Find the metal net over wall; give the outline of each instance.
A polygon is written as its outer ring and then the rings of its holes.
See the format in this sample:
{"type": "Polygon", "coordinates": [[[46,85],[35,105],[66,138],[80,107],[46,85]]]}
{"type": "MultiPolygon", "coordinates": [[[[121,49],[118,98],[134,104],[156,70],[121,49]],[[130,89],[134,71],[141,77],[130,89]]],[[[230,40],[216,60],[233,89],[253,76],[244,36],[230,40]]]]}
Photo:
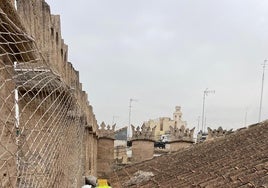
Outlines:
{"type": "Polygon", "coordinates": [[[65,84],[60,76],[56,75],[47,64],[37,48],[34,40],[26,34],[22,28],[15,24],[13,19],[0,8],[0,187],[77,187],[82,176],[81,159],[83,131],[82,112],[77,103],[76,96],[74,90],[65,84]]]}

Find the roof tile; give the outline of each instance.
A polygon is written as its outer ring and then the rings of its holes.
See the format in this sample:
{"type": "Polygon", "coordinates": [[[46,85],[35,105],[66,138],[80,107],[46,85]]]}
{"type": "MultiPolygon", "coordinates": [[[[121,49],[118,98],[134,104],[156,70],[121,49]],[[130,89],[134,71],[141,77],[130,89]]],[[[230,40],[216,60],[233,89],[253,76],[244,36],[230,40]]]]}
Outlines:
{"type": "Polygon", "coordinates": [[[159,157],[141,163],[130,165],[111,174],[110,181],[113,187],[124,187],[123,184],[131,178],[136,171],[140,170],[153,172],[154,176],[150,180],[139,185],[134,185],[130,187],[206,187],[268,187],[268,122],[264,122],[250,127],[246,129],[242,129],[232,134],[225,137],[198,144],[193,147],[177,152],[163,155],[159,157]]]}

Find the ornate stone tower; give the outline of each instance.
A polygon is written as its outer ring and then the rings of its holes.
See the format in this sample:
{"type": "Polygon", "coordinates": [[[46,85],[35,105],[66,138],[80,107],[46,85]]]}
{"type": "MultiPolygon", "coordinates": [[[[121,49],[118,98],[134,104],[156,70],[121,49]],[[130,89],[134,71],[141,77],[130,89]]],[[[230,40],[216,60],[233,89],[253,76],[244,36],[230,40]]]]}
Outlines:
{"type": "Polygon", "coordinates": [[[154,150],[154,137],[155,127],[151,129],[150,127],[145,126],[145,124],[144,123],[141,127],[141,128],[138,126],[135,131],[135,127],[132,124],[132,134],[133,132],[132,139],[132,161],[135,162],[139,162],[153,158],[154,150]]]}
{"type": "Polygon", "coordinates": [[[181,126],[181,128],[178,128],[175,124],[175,127],[170,126],[171,137],[171,141],[169,143],[169,147],[170,151],[177,151],[183,148],[185,148],[191,146],[194,142],[193,136],[194,130],[196,128],[194,128],[190,130],[189,129],[188,127],[186,130],[184,126],[181,126]]]}
{"type": "Polygon", "coordinates": [[[173,120],[177,122],[181,121],[182,116],[181,107],[180,106],[176,106],[175,108],[175,112],[173,114],[173,120]]]}
{"type": "Polygon", "coordinates": [[[97,174],[99,178],[107,178],[107,174],[111,172],[112,172],[112,168],[114,163],[114,149],[115,129],[115,123],[112,127],[109,125],[106,126],[104,122],[102,122],[98,131],[98,136],[99,138],[98,143],[97,162],[97,174]]]}

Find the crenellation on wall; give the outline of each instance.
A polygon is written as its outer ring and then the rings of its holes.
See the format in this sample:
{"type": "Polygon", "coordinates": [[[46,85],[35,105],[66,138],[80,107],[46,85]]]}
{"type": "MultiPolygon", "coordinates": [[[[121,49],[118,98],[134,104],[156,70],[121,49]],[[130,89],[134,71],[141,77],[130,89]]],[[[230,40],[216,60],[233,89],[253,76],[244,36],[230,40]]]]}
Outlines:
{"type": "Polygon", "coordinates": [[[233,132],[232,129],[228,130],[223,130],[223,129],[221,126],[217,129],[212,130],[212,129],[208,127],[207,129],[208,131],[207,139],[205,140],[212,140],[219,137],[223,137],[232,133],[233,132]]]}
{"type": "Polygon", "coordinates": [[[180,150],[184,148],[192,146],[194,142],[194,140],[193,136],[195,128],[193,128],[190,130],[189,128],[185,128],[185,126],[184,125],[179,128],[175,125],[174,127],[170,126],[170,137],[171,135],[170,141],[166,144],[166,148],[171,152],[180,150]]]}
{"type": "Polygon", "coordinates": [[[69,62],[68,61],[65,67],[65,69],[66,81],[65,79],[66,84],[70,86],[71,82],[71,74],[72,64],[69,62]]]}
{"type": "Polygon", "coordinates": [[[62,77],[65,81],[67,84],[67,81],[66,81],[68,77],[67,76],[66,68],[68,61],[68,44],[67,46],[64,42],[62,45],[62,51],[63,55],[62,60],[63,64],[62,62],[63,65],[62,68],[62,77]]]}
{"type": "Polygon", "coordinates": [[[176,124],[174,127],[170,126],[170,131],[171,141],[187,141],[194,142],[194,140],[193,136],[195,128],[194,128],[190,130],[189,128],[185,128],[185,126],[184,125],[179,128],[178,128],[176,124]]]}
{"type": "Polygon", "coordinates": [[[99,138],[105,138],[103,137],[111,139],[113,139],[114,141],[115,137],[115,128],[116,124],[112,125],[113,126],[107,125],[103,122],[102,122],[98,130],[98,134],[99,138]]]}
{"type": "MultiPolygon", "coordinates": [[[[65,44],[61,32],[61,25],[60,16],[51,14],[50,8],[48,4],[43,0],[18,0],[17,7],[18,5],[18,13],[22,19],[26,27],[27,32],[32,35],[36,42],[38,48],[43,55],[45,60],[54,72],[61,77],[66,84],[73,90],[75,95],[78,100],[79,105],[84,109],[85,102],[81,100],[82,96],[82,85],[79,80],[79,71],[75,70],[71,62],[68,61],[68,45],[65,44]]],[[[92,116],[91,114],[87,116],[92,116]]],[[[92,113],[92,110],[89,112],[92,113]]]]}
{"type": "Polygon", "coordinates": [[[155,128],[157,127],[150,128],[150,127],[143,124],[140,128],[139,125],[136,129],[133,125],[131,125],[132,129],[132,139],[131,137],[132,145],[132,162],[139,162],[153,158],[154,150],[154,145],[155,137],[154,139],[155,132],[155,128]]]}
{"type": "Polygon", "coordinates": [[[61,51],[62,47],[64,44],[64,40],[62,39],[61,32],[61,25],[60,16],[58,15],[51,15],[51,28],[53,28],[54,32],[53,42],[52,46],[52,50],[53,50],[50,55],[52,56],[49,60],[53,66],[55,71],[59,74],[62,75],[64,75],[64,64],[65,66],[63,59],[61,55],[61,51]]]}
{"type": "Polygon", "coordinates": [[[48,61],[50,46],[46,42],[51,41],[49,29],[47,26],[51,25],[50,12],[50,8],[49,6],[45,1],[41,0],[17,0],[17,10],[26,28],[27,33],[31,35],[37,42],[38,49],[41,50],[42,53],[46,61],[48,61]]]}
{"type": "Polygon", "coordinates": [[[156,126],[152,128],[149,128],[151,127],[145,125],[144,123],[140,128],[139,125],[136,129],[133,125],[131,125],[132,129],[132,138],[130,139],[135,140],[150,140],[154,141],[155,137],[154,139],[155,131],[156,126]]]}
{"type": "Polygon", "coordinates": [[[17,3],[18,8],[18,12],[23,21],[25,26],[26,26],[26,30],[36,41],[38,49],[39,49],[48,65],[50,65],[52,70],[57,74],[61,76],[67,84],[68,77],[66,73],[66,64],[68,61],[68,46],[64,42],[61,32],[61,25],[60,16],[51,14],[50,8],[48,4],[43,0],[18,0],[17,3]]]}
{"type": "Polygon", "coordinates": [[[102,122],[98,130],[98,143],[97,162],[98,168],[97,173],[98,171],[98,177],[103,178],[107,177],[110,172],[112,172],[112,170],[114,163],[114,150],[115,130],[115,123],[113,126],[107,125],[103,122],[102,122]]]}

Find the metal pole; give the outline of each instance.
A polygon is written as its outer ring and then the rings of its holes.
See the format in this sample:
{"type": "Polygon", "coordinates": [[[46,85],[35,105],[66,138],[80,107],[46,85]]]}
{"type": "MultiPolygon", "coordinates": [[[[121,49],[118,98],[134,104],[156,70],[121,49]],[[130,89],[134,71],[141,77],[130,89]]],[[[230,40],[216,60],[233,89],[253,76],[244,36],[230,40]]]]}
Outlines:
{"type": "Polygon", "coordinates": [[[128,129],[128,133],[127,138],[130,139],[131,133],[130,135],[131,131],[131,113],[132,105],[131,105],[133,101],[137,101],[136,102],[138,101],[135,99],[130,98],[129,107],[129,118],[128,129]]]}
{"type": "Polygon", "coordinates": [[[207,118],[205,115],[204,120],[204,133],[206,130],[207,118]]]}
{"type": "Polygon", "coordinates": [[[262,106],[263,90],[264,84],[265,70],[267,59],[264,60],[263,69],[262,79],[261,94],[260,100],[259,115],[258,122],[262,121],[261,120],[261,116],[262,106]]]}
{"type": "Polygon", "coordinates": [[[203,133],[203,127],[204,129],[203,125],[204,127],[204,116],[205,102],[205,97],[207,89],[204,91],[203,98],[203,103],[202,114],[202,118],[201,129],[203,133]]]}
{"type": "Polygon", "coordinates": [[[197,120],[198,122],[197,128],[197,132],[199,132],[199,130],[200,126],[199,128],[200,122],[200,117],[199,115],[197,120]]]}
{"type": "Polygon", "coordinates": [[[113,116],[112,125],[115,123],[115,119],[119,117],[120,116],[113,116]]]}
{"type": "Polygon", "coordinates": [[[205,128],[204,125],[204,119],[205,105],[205,98],[208,93],[215,93],[215,90],[208,90],[208,88],[206,88],[205,92],[204,90],[203,98],[203,102],[202,117],[202,132],[206,131],[203,129],[205,128]]]}
{"type": "Polygon", "coordinates": [[[129,140],[130,136],[131,122],[131,109],[132,105],[131,107],[132,99],[130,99],[129,106],[129,116],[128,129],[128,133],[127,137],[129,140]]]}

